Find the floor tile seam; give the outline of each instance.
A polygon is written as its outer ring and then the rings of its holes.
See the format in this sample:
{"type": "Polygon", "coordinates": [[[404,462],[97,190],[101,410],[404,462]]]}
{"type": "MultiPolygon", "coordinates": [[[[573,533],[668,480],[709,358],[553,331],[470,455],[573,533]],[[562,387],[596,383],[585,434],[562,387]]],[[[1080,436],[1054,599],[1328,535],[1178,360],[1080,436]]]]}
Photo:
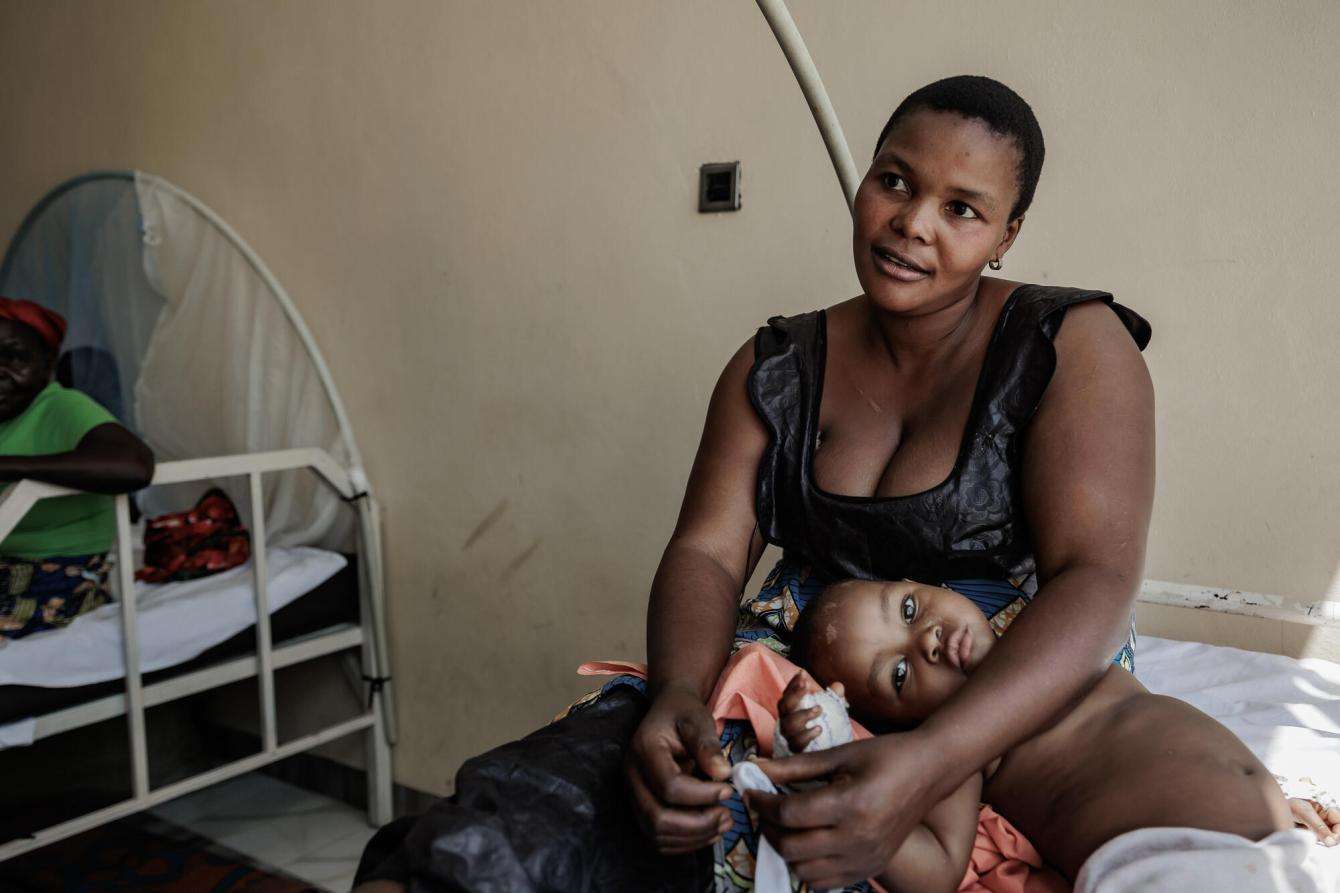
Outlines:
{"type": "MultiPolygon", "coordinates": [[[[319,851],[336,845],[341,842],[352,839],[356,836],[364,833],[363,829],[359,829],[340,836],[327,842],[308,850],[302,855],[294,859],[289,860],[288,864],[306,860],[311,856],[319,851]]],[[[375,835],[375,829],[368,829],[367,838],[369,841],[374,833],[375,835]]],[[[357,863],[358,857],[340,857],[343,858],[351,858],[357,863]]],[[[366,839],[363,844],[366,845],[366,839]]],[[[363,847],[360,847],[360,853],[363,847]]]]}

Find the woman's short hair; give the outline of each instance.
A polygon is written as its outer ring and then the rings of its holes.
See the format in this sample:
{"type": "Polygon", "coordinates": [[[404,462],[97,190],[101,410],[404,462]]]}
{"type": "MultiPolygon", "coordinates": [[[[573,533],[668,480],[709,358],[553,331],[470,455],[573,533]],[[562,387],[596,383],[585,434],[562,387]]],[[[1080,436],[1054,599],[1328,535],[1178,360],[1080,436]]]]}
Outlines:
{"type": "Polygon", "coordinates": [[[876,143],[874,155],[878,155],[880,146],[897,122],[912,112],[925,109],[955,113],[967,118],[981,120],[993,133],[1014,139],[1022,155],[1017,171],[1018,197],[1010,214],[1010,221],[1023,215],[1031,204],[1042,168],[1045,153],[1042,131],[1030,106],[1009,87],[991,78],[974,75],[959,75],[936,81],[917,90],[906,97],[893,112],[882,130],[876,143]]]}

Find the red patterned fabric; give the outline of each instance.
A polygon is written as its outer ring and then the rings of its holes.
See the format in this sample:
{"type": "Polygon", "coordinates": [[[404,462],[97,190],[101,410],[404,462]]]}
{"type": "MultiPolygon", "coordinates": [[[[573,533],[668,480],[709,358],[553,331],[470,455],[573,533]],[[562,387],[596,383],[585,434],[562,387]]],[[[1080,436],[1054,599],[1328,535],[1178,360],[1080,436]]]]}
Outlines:
{"type": "Polygon", "coordinates": [[[0,318],[13,320],[31,327],[55,351],[59,350],[67,329],[67,323],[63,316],[29,300],[0,297],[0,318]]]}
{"type": "Polygon", "coordinates": [[[250,534],[243,526],[234,504],[222,490],[214,488],[203,495],[194,508],[188,511],[163,515],[148,520],[145,529],[145,566],[135,573],[138,580],[154,583],[192,579],[220,572],[245,563],[250,557],[250,534]]]}

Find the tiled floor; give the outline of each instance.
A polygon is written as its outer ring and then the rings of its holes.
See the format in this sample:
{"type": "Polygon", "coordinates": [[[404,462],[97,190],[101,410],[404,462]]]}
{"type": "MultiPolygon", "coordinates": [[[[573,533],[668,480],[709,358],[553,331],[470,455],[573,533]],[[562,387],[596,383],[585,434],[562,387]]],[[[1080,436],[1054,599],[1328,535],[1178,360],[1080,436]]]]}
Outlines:
{"type": "Polygon", "coordinates": [[[172,801],[152,810],[157,815],[273,867],[281,869],[333,893],[348,893],[361,851],[374,832],[367,824],[367,814],[328,797],[312,793],[259,773],[251,773],[172,801]]]}

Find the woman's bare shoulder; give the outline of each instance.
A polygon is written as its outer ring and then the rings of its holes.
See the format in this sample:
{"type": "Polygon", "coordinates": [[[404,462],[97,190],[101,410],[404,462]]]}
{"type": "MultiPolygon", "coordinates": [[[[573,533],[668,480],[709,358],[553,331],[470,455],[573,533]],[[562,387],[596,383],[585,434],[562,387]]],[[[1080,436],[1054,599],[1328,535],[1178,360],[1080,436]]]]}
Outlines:
{"type": "Polygon", "coordinates": [[[1095,376],[1148,387],[1150,383],[1148,370],[1139,347],[1126,326],[1107,302],[1100,300],[1091,300],[1069,307],[1054,340],[1057,359],[1056,377],[1053,383],[1063,387],[1070,381],[1091,382],[1095,376]]]}

